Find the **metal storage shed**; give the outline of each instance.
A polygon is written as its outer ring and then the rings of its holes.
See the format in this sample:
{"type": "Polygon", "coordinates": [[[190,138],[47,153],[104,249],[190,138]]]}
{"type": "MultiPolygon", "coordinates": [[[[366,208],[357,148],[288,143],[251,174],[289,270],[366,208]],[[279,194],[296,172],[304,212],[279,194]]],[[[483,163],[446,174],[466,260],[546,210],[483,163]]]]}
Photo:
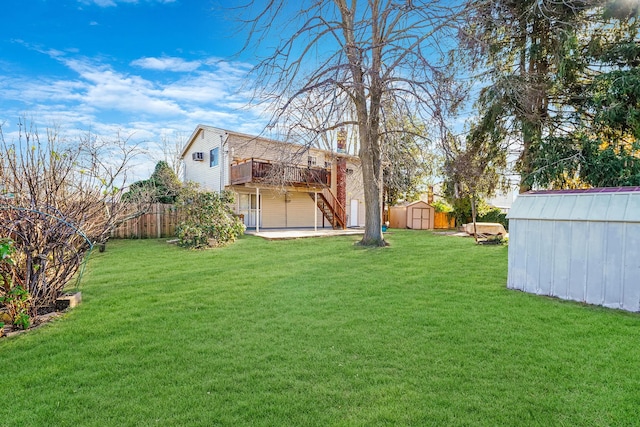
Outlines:
{"type": "Polygon", "coordinates": [[[548,191],[529,192],[518,196],[508,215],[509,223],[508,288],[631,311],[640,311],[640,187],[622,187],[582,190],[548,191]]]}

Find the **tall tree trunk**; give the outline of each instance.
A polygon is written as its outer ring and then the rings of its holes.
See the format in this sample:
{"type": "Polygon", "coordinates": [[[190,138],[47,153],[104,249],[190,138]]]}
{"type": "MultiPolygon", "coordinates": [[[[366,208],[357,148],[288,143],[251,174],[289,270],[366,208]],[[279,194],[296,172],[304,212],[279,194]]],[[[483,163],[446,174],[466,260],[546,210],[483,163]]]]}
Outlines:
{"type": "Polygon", "coordinates": [[[548,76],[549,69],[547,54],[544,50],[550,37],[548,20],[544,16],[536,15],[534,19],[532,34],[528,35],[525,28],[521,28],[525,38],[529,37],[528,43],[520,47],[523,54],[528,55],[528,61],[524,61],[524,55],[521,59],[521,74],[528,87],[524,88],[526,102],[521,120],[521,125],[523,141],[523,147],[519,162],[519,170],[521,178],[520,194],[531,190],[530,178],[533,171],[530,153],[534,143],[541,141],[542,136],[543,122],[547,116],[548,102],[548,76]]]}
{"type": "Polygon", "coordinates": [[[373,132],[368,131],[367,126],[360,126],[360,150],[359,157],[361,160],[364,186],[365,210],[365,231],[361,244],[369,246],[384,246],[385,244],[381,227],[381,213],[382,177],[381,168],[375,166],[380,164],[380,156],[379,141],[376,135],[372,135],[373,132]]]}
{"type": "Polygon", "coordinates": [[[471,193],[471,205],[472,215],[473,227],[474,237],[476,244],[478,243],[478,239],[477,226],[476,218],[477,214],[476,209],[476,200],[475,193],[471,193]]]}
{"type": "Polygon", "coordinates": [[[524,193],[531,190],[531,186],[529,182],[529,177],[532,172],[531,162],[529,154],[534,141],[540,137],[540,132],[541,132],[539,124],[533,123],[526,120],[522,122],[523,148],[518,161],[518,167],[521,178],[519,193],[524,193]]]}
{"type": "MultiPolygon", "coordinates": [[[[367,94],[365,79],[366,70],[362,67],[366,62],[356,41],[354,21],[355,10],[350,10],[344,0],[337,1],[340,10],[343,24],[342,30],[345,38],[345,52],[348,59],[350,72],[354,83],[354,87],[352,95],[358,121],[360,143],[359,156],[361,161],[365,203],[365,232],[360,244],[368,246],[385,246],[381,226],[382,168],[381,150],[379,136],[380,114],[382,94],[382,83],[379,78],[381,67],[380,47],[373,49],[371,70],[367,71],[371,80],[367,94]]],[[[372,38],[378,40],[380,36],[377,26],[377,15],[379,6],[377,3],[372,9],[372,38]]],[[[355,9],[355,2],[351,5],[355,9]]]]}

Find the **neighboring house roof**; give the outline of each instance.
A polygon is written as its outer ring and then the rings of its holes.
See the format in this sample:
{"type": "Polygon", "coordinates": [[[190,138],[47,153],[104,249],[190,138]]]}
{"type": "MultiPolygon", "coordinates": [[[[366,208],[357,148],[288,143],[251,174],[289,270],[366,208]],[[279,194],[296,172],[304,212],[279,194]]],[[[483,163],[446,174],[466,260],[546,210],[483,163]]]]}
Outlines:
{"type": "MultiPolygon", "coordinates": [[[[308,147],[304,145],[280,141],[260,136],[251,135],[206,125],[198,124],[193,132],[187,141],[187,143],[181,152],[180,157],[183,160],[191,147],[197,139],[198,133],[203,130],[212,130],[227,134],[229,137],[231,135],[243,138],[252,139],[258,142],[262,141],[272,143],[284,145],[290,147],[302,147],[310,149],[320,152],[332,155],[338,155],[338,153],[331,151],[314,147],[308,147]]],[[[340,154],[340,157],[347,157],[353,160],[359,160],[359,157],[347,154],[340,154]]]]}

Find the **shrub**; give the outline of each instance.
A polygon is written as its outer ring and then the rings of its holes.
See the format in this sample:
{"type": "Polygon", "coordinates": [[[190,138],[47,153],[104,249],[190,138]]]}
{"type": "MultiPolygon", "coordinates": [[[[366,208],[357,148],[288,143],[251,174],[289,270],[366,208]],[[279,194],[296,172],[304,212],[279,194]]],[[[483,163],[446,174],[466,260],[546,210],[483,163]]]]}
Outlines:
{"type": "Polygon", "coordinates": [[[233,214],[229,206],[234,202],[233,193],[226,191],[218,193],[203,191],[195,183],[188,183],[182,188],[177,204],[184,216],[177,228],[177,236],[181,246],[197,249],[223,245],[236,240],[238,236],[244,232],[245,227],[241,220],[233,214]]]}
{"type": "MultiPolygon", "coordinates": [[[[476,222],[484,222],[501,223],[508,231],[508,220],[505,213],[502,212],[499,208],[491,207],[483,199],[478,199],[476,208],[477,210],[476,222]]],[[[470,198],[464,198],[453,200],[453,210],[450,214],[455,218],[456,226],[472,222],[472,212],[470,198]]]]}
{"type": "Polygon", "coordinates": [[[432,203],[430,204],[435,208],[435,212],[442,212],[449,213],[453,211],[453,207],[452,207],[447,203],[443,201],[439,200],[432,203]]]}
{"type": "MultiPolygon", "coordinates": [[[[452,203],[453,210],[450,214],[454,219],[455,217],[456,226],[459,226],[463,224],[472,222],[472,214],[471,201],[469,197],[463,197],[465,198],[454,199],[452,203]]],[[[484,200],[481,199],[477,199],[476,204],[476,208],[477,214],[476,219],[480,222],[479,218],[483,215],[490,209],[484,200]]]]}
{"type": "MultiPolygon", "coordinates": [[[[79,280],[83,262],[95,243],[104,243],[112,230],[121,222],[135,214],[128,205],[119,202],[128,165],[139,150],[118,136],[113,140],[103,140],[89,133],[72,140],[65,139],[56,128],[47,130],[45,139],[39,136],[34,124],[29,125],[20,120],[17,139],[5,140],[0,122],[0,236],[12,238],[13,264],[3,263],[5,273],[10,272],[12,283],[28,293],[30,315],[54,310],[55,301],[74,277],[79,280]]],[[[5,297],[20,300],[20,296],[5,290],[5,297]]]]}
{"type": "MultiPolygon", "coordinates": [[[[0,304],[8,316],[12,324],[21,329],[27,329],[30,325],[31,298],[28,292],[20,285],[15,283],[14,279],[15,275],[14,271],[15,263],[13,257],[14,251],[13,242],[7,238],[0,241],[0,304]]],[[[2,327],[5,327],[3,322],[2,327]]]]}
{"type": "Polygon", "coordinates": [[[484,222],[499,223],[503,225],[508,232],[508,228],[509,222],[507,218],[506,219],[506,214],[502,212],[499,208],[491,208],[489,211],[478,216],[478,222],[484,222]]]}

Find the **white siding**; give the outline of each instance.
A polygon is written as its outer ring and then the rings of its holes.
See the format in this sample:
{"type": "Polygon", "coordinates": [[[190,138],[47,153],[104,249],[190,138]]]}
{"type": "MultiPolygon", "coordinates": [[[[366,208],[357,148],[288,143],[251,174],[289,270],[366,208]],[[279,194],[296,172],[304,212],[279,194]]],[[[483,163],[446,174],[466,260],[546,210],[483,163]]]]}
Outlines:
{"type": "MultiPolygon", "coordinates": [[[[290,201],[287,205],[287,227],[293,228],[300,227],[314,227],[314,216],[317,209],[313,199],[306,193],[300,193],[292,192],[290,195],[290,201]]],[[[322,213],[318,212],[318,220],[321,222],[322,213]]]]}
{"type": "Polygon", "coordinates": [[[640,191],[580,192],[568,192],[534,193],[521,195],[516,200],[509,214],[509,256],[508,288],[631,311],[640,311],[640,191]]]}
{"type": "MultiPolygon", "coordinates": [[[[221,188],[221,170],[223,166],[223,162],[227,164],[227,159],[221,144],[225,137],[225,131],[213,128],[207,127],[200,130],[195,136],[193,142],[184,156],[184,174],[186,181],[193,181],[199,183],[202,187],[212,191],[219,191],[221,188]],[[210,167],[210,151],[217,147],[220,158],[217,166],[210,167]],[[204,161],[193,161],[192,154],[196,152],[202,152],[204,155],[204,161]]],[[[226,183],[228,180],[228,168],[226,168],[223,175],[226,183]]]]}
{"type": "Polygon", "coordinates": [[[347,169],[354,171],[347,175],[346,190],[347,194],[346,199],[346,211],[349,225],[353,226],[351,207],[352,200],[358,200],[358,210],[357,215],[358,217],[355,223],[360,227],[364,227],[365,223],[365,214],[364,193],[362,175],[362,170],[359,163],[357,163],[351,160],[347,160],[347,169]]]}

